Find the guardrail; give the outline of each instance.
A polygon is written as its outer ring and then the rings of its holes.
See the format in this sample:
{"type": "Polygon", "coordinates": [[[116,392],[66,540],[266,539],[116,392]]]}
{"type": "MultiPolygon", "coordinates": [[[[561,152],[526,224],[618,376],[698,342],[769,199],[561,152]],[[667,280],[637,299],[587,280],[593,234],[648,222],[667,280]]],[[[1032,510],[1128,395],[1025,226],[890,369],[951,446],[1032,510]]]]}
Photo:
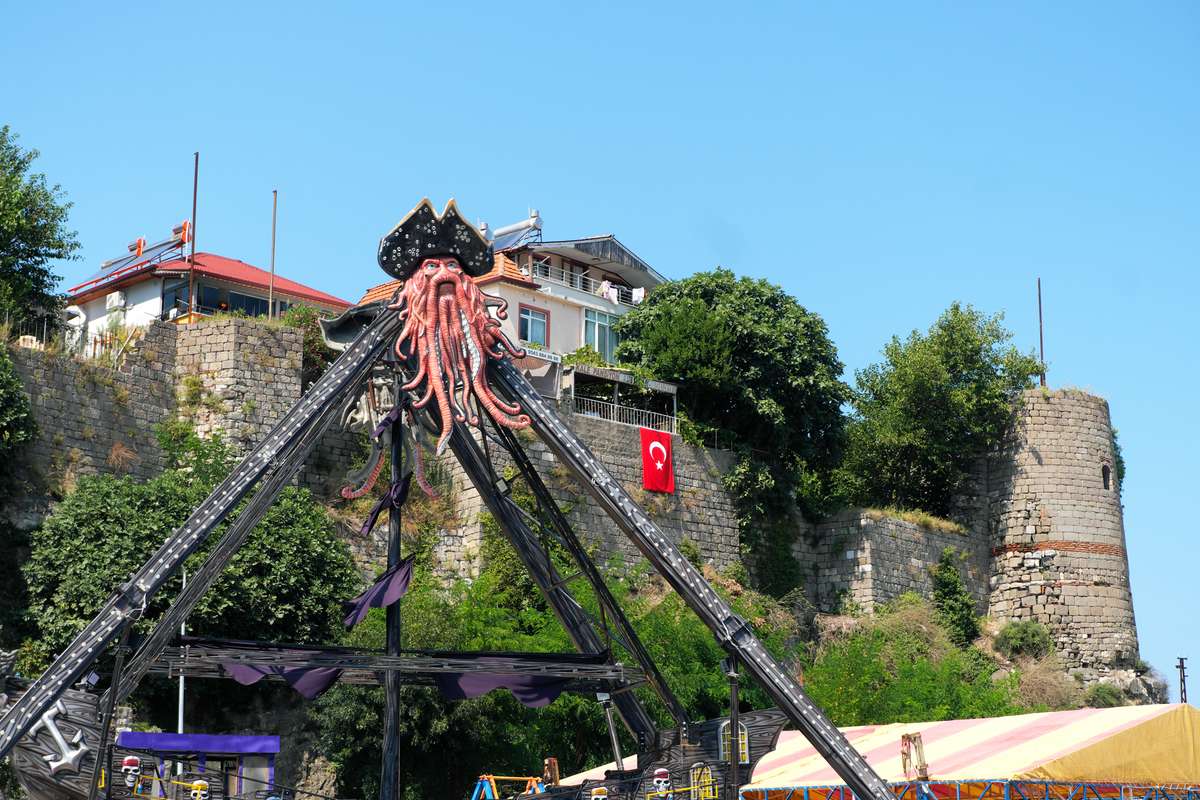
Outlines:
{"type": "Polygon", "coordinates": [[[633,291],[628,287],[612,284],[605,286],[605,282],[598,281],[586,275],[573,272],[562,267],[534,260],[530,265],[531,275],[535,278],[571,288],[613,301],[614,295],[618,304],[632,307],[638,304],[634,299],[633,291]],[[609,294],[615,291],[615,295],[609,294]]]}
{"type": "Polygon", "coordinates": [[[618,423],[664,431],[674,434],[677,433],[677,418],[671,415],[635,408],[589,398],[575,396],[573,400],[573,410],[575,414],[596,418],[618,423]]]}

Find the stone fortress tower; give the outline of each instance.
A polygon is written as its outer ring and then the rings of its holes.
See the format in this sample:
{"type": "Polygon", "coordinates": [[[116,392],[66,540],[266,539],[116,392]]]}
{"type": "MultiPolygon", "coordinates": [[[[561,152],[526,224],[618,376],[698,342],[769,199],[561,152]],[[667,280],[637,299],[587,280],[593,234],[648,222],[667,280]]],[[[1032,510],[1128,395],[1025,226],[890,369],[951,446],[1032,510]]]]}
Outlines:
{"type": "Polygon", "coordinates": [[[1035,620],[1049,627],[1064,664],[1086,680],[1132,678],[1140,659],[1130,586],[1122,508],[1108,402],[1079,390],[1026,390],[1013,427],[1001,451],[990,460],[987,479],[992,563],[988,612],[996,620],[1035,620]]]}

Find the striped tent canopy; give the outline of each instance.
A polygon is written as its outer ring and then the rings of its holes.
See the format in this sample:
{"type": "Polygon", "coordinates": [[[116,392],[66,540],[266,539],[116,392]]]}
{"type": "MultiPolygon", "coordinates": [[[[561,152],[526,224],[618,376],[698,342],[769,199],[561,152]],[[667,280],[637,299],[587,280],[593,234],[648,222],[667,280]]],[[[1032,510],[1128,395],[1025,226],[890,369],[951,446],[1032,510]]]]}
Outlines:
{"type": "MultiPolygon", "coordinates": [[[[1118,786],[1200,786],[1200,712],[1188,705],[1152,705],[1039,713],[1004,717],[850,727],[841,730],[884,779],[896,785],[899,795],[909,783],[901,762],[901,734],[921,733],[931,783],[922,785],[923,792],[938,797],[974,797],[1003,796],[1004,782],[1105,785],[1096,795],[1119,796],[1118,786]]],[[[818,800],[840,796],[840,779],[798,732],[784,731],[775,750],[762,758],[741,795],[748,800],[818,800]]],[[[1039,800],[1044,796],[1040,787],[1024,793],[1039,800]]],[[[1060,794],[1047,788],[1046,797],[1060,794]]]]}

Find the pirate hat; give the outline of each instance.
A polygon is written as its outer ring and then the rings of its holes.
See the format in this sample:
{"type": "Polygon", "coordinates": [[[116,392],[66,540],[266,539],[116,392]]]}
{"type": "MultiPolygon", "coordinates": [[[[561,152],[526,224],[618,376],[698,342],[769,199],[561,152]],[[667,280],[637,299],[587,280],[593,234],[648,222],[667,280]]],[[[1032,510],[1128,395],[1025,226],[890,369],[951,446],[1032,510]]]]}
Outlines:
{"type": "Polygon", "coordinates": [[[411,276],[425,259],[436,257],[455,257],[465,273],[473,277],[478,277],[490,271],[493,265],[493,252],[491,244],[478,230],[461,216],[453,199],[449,201],[441,214],[437,214],[429,200],[425,198],[386,235],[381,239],[378,254],[378,263],[386,272],[397,279],[404,280],[411,276]]]}

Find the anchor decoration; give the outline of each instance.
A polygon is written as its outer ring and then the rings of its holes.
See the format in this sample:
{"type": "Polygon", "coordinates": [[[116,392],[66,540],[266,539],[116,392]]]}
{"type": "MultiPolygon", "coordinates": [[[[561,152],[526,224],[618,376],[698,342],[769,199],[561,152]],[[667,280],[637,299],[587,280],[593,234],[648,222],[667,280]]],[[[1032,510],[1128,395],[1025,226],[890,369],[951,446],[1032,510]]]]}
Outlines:
{"type": "Polygon", "coordinates": [[[52,776],[65,768],[78,773],[83,756],[91,749],[83,743],[84,733],[82,728],[78,729],[69,743],[57,724],[58,718],[70,719],[67,708],[63,700],[58,700],[38,721],[30,730],[30,735],[37,737],[43,730],[51,736],[58,751],[57,755],[53,753],[44,755],[52,776]]]}

